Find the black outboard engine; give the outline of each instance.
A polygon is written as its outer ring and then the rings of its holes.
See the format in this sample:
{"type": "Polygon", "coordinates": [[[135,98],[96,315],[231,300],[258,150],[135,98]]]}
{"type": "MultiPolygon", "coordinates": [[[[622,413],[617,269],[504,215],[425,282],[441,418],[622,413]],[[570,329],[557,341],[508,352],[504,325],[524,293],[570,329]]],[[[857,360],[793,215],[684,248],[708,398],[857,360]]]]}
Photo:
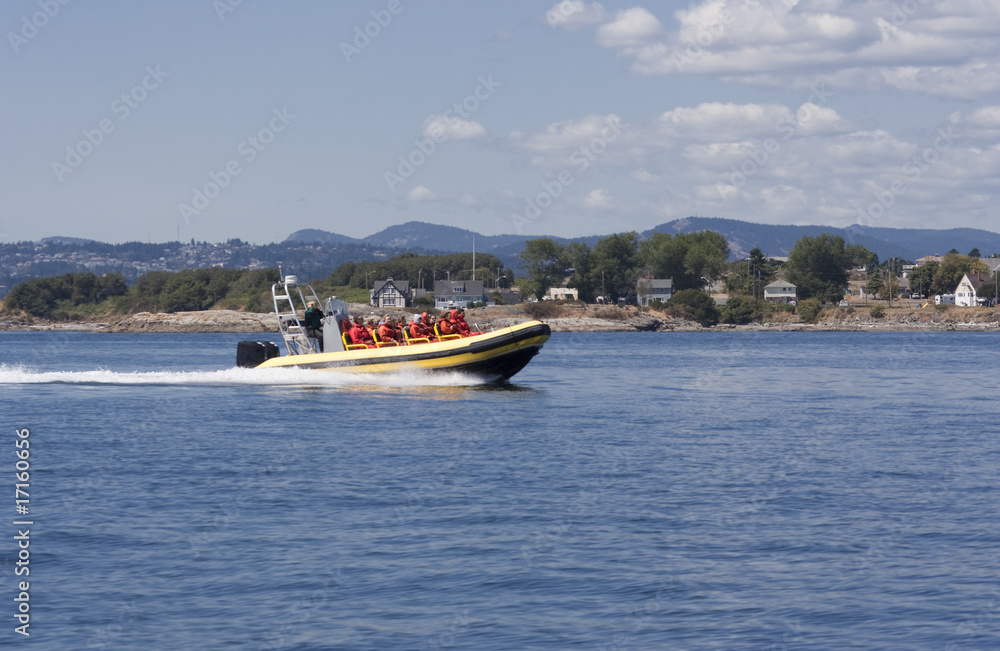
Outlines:
{"type": "Polygon", "coordinates": [[[269,359],[280,356],[278,345],[270,342],[258,341],[242,341],[238,343],[237,352],[237,367],[254,368],[269,359]]]}

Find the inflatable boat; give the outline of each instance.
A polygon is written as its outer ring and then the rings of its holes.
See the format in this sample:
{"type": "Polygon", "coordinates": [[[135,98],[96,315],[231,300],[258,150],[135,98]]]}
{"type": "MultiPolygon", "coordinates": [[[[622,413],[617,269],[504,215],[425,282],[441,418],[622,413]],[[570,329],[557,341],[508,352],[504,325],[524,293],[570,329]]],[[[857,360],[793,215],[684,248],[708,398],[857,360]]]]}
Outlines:
{"type": "Polygon", "coordinates": [[[262,369],[290,367],[358,373],[381,373],[407,371],[448,371],[465,373],[487,381],[507,380],[521,370],[538,352],[551,335],[549,325],[536,320],[476,335],[400,345],[383,344],[376,347],[349,346],[338,325],[349,316],[346,303],[334,296],[321,303],[312,287],[293,276],[286,276],[283,281],[272,286],[272,295],[279,332],[284,340],[286,354],[281,356],[278,346],[269,342],[244,341],[238,344],[237,361],[238,366],[262,369]],[[322,349],[317,338],[311,338],[299,313],[309,302],[323,305],[322,349]]]}

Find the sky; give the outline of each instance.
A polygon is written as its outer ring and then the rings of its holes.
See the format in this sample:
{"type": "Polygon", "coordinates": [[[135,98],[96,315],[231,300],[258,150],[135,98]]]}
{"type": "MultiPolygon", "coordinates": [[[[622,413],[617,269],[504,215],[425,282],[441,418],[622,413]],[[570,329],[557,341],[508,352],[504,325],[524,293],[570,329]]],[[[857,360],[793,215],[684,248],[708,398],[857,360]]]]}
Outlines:
{"type": "Polygon", "coordinates": [[[585,236],[644,229],[689,216],[729,218],[761,223],[910,228],[976,227],[1000,232],[1000,2],[989,0],[698,0],[692,2],[387,0],[340,2],[305,0],[177,0],[171,2],[6,0],[0,5],[0,242],[69,236],[112,242],[173,240],[274,242],[309,227],[359,237],[412,220],[462,227],[486,234],[585,236]]]}

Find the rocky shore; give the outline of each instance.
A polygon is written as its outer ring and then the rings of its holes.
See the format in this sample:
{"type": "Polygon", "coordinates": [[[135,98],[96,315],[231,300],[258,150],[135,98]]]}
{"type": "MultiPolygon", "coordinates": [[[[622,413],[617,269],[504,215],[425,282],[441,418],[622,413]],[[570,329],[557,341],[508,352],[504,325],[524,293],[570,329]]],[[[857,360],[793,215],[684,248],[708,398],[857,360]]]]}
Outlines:
{"type": "MultiPolygon", "coordinates": [[[[882,318],[872,317],[869,308],[826,308],[816,324],[801,323],[794,313],[778,313],[768,322],[741,325],[721,324],[705,328],[696,323],[657,312],[642,312],[635,308],[573,305],[557,306],[545,306],[548,314],[540,316],[557,332],[670,332],[784,331],[1000,331],[1000,309],[951,307],[942,310],[907,306],[886,309],[882,318]]],[[[89,321],[53,322],[24,316],[0,317],[0,331],[75,331],[129,333],[155,332],[160,333],[272,333],[277,331],[274,315],[267,313],[255,313],[226,310],[209,310],[193,312],[161,313],[146,312],[89,321]]],[[[531,319],[524,306],[499,306],[467,310],[467,321],[480,329],[498,329],[531,319]]],[[[410,310],[384,310],[376,312],[366,304],[351,304],[351,313],[374,317],[387,313],[406,320],[414,313],[410,310]]]]}

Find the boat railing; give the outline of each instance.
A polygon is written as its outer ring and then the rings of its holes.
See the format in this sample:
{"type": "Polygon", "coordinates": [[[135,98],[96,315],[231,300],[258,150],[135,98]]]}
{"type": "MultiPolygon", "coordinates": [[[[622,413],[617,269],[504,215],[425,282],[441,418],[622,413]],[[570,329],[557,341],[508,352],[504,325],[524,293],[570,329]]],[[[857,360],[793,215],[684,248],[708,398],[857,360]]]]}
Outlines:
{"type": "Polygon", "coordinates": [[[311,286],[299,284],[296,276],[291,275],[284,277],[283,282],[272,284],[272,295],[276,317],[278,321],[279,333],[285,342],[287,353],[291,355],[309,354],[318,352],[318,346],[315,340],[308,337],[303,323],[298,314],[299,309],[304,311],[309,301],[315,301],[318,306],[321,302],[311,286]],[[303,291],[303,287],[307,290],[309,296],[303,291]]]}

